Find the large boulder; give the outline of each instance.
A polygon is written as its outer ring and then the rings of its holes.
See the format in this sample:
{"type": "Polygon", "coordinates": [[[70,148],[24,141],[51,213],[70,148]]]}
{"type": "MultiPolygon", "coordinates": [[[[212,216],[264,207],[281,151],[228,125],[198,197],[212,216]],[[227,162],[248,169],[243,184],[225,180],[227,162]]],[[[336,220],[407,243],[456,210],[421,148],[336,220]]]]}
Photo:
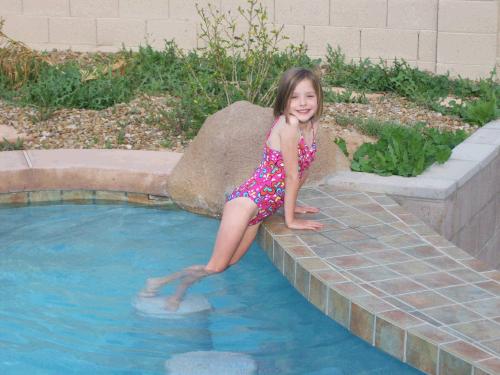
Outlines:
{"type": "MultiPolygon", "coordinates": [[[[183,208],[193,212],[214,216],[220,215],[225,201],[225,195],[249,178],[261,160],[266,136],[272,124],[273,116],[271,108],[263,108],[241,100],[207,118],[201,129],[176,166],[169,177],[167,189],[173,201],[183,208]]],[[[319,137],[317,158],[311,169],[308,184],[318,183],[325,177],[339,170],[349,169],[348,161],[333,141],[332,136],[327,128],[321,127],[319,137]]]]}

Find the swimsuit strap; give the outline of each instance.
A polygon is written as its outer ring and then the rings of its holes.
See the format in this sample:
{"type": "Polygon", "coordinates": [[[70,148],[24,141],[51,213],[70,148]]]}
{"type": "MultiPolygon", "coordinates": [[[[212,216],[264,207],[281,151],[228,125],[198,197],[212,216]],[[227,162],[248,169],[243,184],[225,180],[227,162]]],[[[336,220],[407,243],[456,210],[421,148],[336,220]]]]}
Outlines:
{"type": "Polygon", "coordinates": [[[267,141],[270,135],[272,130],[277,123],[279,119],[279,116],[274,119],[276,120],[274,120],[272,125],[267,134],[265,142],[265,145],[267,145],[267,141]]]}

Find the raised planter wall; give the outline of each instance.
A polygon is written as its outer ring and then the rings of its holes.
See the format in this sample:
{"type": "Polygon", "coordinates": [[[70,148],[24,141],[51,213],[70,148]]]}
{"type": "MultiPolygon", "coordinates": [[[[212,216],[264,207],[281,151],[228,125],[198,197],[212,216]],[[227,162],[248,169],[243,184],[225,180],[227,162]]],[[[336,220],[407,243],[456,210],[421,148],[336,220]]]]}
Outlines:
{"type": "MultiPolygon", "coordinates": [[[[260,0],[268,12],[270,22],[279,26],[284,25],[284,33],[290,37],[287,43],[306,43],[312,56],[325,56],[327,44],[340,46],[349,58],[371,58],[377,61],[381,58],[390,62],[396,57],[403,58],[416,67],[436,73],[448,72],[470,78],[487,77],[495,66],[500,55],[498,32],[499,28],[499,9],[498,0],[260,0]]],[[[146,41],[156,48],[163,48],[165,39],[174,39],[182,48],[191,49],[202,46],[198,38],[200,21],[194,3],[204,7],[210,2],[224,11],[231,10],[235,15],[238,7],[247,4],[244,0],[30,0],[0,0],[0,17],[5,19],[4,31],[10,36],[40,50],[58,49],[62,50],[70,48],[77,51],[116,51],[122,47],[135,48],[146,41]]]]}
{"type": "Polygon", "coordinates": [[[442,165],[434,165],[421,175],[413,178],[407,178],[395,176],[385,177],[365,173],[341,172],[329,178],[328,183],[334,186],[363,191],[379,192],[388,194],[404,207],[431,226],[444,237],[476,257],[496,268],[500,268],[500,120],[489,124],[478,130],[464,142],[455,148],[449,161],[442,165]]]}

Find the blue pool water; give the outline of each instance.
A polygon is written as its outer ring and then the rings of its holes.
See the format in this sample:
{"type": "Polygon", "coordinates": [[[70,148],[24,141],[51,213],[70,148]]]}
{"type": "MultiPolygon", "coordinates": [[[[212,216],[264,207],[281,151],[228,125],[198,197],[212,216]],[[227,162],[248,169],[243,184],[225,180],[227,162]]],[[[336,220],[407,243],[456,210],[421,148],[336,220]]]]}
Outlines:
{"type": "Polygon", "coordinates": [[[185,352],[204,351],[244,353],[256,363],[259,374],[335,375],[346,374],[415,374],[420,373],[379,351],[349,333],[308,303],[275,268],[255,243],[241,263],[221,274],[205,279],[192,287],[188,295],[205,297],[213,307],[211,311],[188,315],[177,319],[162,319],[138,313],[133,306],[134,297],[147,277],[167,274],[187,266],[206,262],[209,257],[219,221],[181,211],[125,205],[83,205],[64,204],[0,208],[0,374],[165,374],[165,361],[185,352]]]}

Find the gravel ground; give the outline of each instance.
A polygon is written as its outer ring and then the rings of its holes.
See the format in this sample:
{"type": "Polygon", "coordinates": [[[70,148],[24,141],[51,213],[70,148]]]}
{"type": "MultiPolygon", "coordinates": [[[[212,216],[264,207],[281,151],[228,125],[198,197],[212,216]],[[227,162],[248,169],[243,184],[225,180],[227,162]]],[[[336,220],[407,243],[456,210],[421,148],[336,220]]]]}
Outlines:
{"type": "MultiPolygon", "coordinates": [[[[36,109],[17,107],[0,100],[0,125],[12,125],[19,133],[25,134],[24,149],[83,148],[105,148],[182,151],[191,142],[182,131],[168,120],[168,113],[171,109],[166,96],[153,96],[141,95],[128,103],[124,103],[99,111],[92,110],[64,109],[56,111],[46,120],[40,122],[36,109]]],[[[463,129],[470,133],[476,129],[456,117],[443,115],[418,106],[403,98],[390,94],[367,94],[368,104],[348,103],[326,103],[322,122],[324,126],[333,128],[335,135],[345,138],[350,155],[361,143],[374,140],[361,134],[352,126],[340,126],[335,120],[336,115],[396,121],[407,124],[423,122],[430,126],[442,129],[463,129]]],[[[67,52],[50,54],[49,58],[55,63],[60,63],[71,59],[76,60],[83,66],[91,66],[97,60],[106,58],[105,54],[92,55],[67,52]]]]}

